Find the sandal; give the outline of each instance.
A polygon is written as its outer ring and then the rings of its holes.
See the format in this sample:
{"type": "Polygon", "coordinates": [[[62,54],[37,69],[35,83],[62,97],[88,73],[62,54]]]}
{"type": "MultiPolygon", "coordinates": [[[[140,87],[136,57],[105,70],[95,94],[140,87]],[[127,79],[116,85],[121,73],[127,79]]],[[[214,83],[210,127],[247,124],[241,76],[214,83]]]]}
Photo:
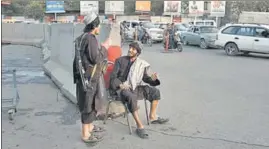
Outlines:
{"type": "Polygon", "coordinates": [[[94,135],[93,134],[87,139],[82,138],[82,142],[83,141],[86,143],[95,143],[99,142],[103,140],[103,136],[100,136],[94,135]]]}
{"type": "Polygon", "coordinates": [[[148,139],[149,137],[150,136],[146,133],[145,129],[141,128],[143,129],[136,129],[136,132],[139,137],[143,139],[148,139]]]}
{"type": "Polygon", "coordinates": [[[94,127],[92,131],[93,132],[104,132],[105,131],[104,127],[102,127],[94,125],[94,127]]]}
{"type": "Polygon", "coordinates": [[[168,119],[158,117],[156,120],[151,121],[151,124],[163,124],[168,122],[170,120],[168,119]]]}

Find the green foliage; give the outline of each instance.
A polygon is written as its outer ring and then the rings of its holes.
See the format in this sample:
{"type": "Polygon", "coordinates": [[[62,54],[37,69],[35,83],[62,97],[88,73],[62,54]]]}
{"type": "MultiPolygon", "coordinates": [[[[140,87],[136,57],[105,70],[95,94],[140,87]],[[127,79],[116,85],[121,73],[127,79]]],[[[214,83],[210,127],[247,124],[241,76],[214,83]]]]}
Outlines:
{"type": "Polygon", "coordinates": [[[31,18],[38,19],[42,18],[44,16],[45,8],[44,1],[26,0],[12,0],[12,3],[8,6],[6,6],[2,7],[2,14],[6,15],[15,16],[23,16],[31,18]]]}
{"type": "Polygon", "coordinates": [[[65,1],[65,10],[72,11],[79,11],[80,9],[80,1],[78,0],[71,0],[73,1],[69,0],[71,1],[65,1]]]}
{"type": "Polygon", "coordinates": [[[127,16],[128,15],[134,14],[135,10],[135,1],[124,1],[124,12],[127,16]]]}
{"type": "Polygon", "coordinates": [[[243,11],[247,11],[264,12],[269,12],[269,5],[268,1],[234,1],[232,5],[232,9],[234,9],[237,13],[241,13],[243,11]]]}
{"type": "Polygon", "coordinates": [[[150,14],[154,15],[158,15],[158,16],[163,14],[164,8],[164,2],[162,1],[151,1],[151,11],[152,13],[150,14]]]}
{"type": "Polygon", "coordinates": [[[12,0],[12,3],[10,5],[6,6],[2,6],[2,14],[9,15],[19,15],[21,16],[24,12],[24,8],[28,5],[29,1],[30,0],[12,0]]]}
{"type": "Polygon", "coordinates": [[[44,16],[44,6],[41,2],[40,4],[40,1],[31,1],[24,9],[24,16],[31,18],[38,19],[43,18],[44,16]]]}

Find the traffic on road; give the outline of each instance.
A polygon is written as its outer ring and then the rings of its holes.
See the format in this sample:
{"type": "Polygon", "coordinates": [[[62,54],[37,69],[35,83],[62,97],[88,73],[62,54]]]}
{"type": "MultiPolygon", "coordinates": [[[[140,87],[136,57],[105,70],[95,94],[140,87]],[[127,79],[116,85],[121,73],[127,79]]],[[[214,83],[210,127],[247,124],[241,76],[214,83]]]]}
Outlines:
{"type": "Polygon", "coordinates": [[[234,56],[242,54],[247,55],[251,53],[269,54],[269,25],[257,24],[250,23],[226,24],[225,26],[218,28],[215,22],[211,20],[205,21],[195,21],[193,26],[193,22],[189,22],[189,24],[183,23],[154,23],[143,21],[125,21],[121,22],[121,25],[125,26],[122,32],[125,34],[123,42],[127,41],[136,40],[141,40],[145,44],[152,46],[152,44],[156,44],[162,42],[164,45],[164,49],[177,49],[179,44],[181,50],[182,45],[193,45],[198,46],[202,49],[207,49],[211,48],[223,50],[228,56],[234,56]],[[175,42],[180,43],[175,45],[175,42]],[[166,42],[170,44],[166,45],[166,42]]]}

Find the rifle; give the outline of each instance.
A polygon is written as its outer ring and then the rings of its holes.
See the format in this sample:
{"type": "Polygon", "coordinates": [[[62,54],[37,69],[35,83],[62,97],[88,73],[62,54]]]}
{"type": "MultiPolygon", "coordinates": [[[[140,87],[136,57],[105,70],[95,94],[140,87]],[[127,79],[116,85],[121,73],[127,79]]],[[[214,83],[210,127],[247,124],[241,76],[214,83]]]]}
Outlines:
{"type": "Polygon", "coordinates": [[[83,49],[81,48],[83,39],[87,33],[84,33],[81,37],[81,38],[78,37],[75,41],[75,56],[77,67],[79,71],[80,76],[82,83],[84,91],[86,92],[90,86],[90,83],[96,71],[97,64],[93,66],[93,70],[91,74],[90,78],[88,78],[86,77],[86,73],[84,68],[82,64],[81,53],[84,48],[83,49]],[[78,43],[79,41],[80,38],[80,43],[78,43]]]}

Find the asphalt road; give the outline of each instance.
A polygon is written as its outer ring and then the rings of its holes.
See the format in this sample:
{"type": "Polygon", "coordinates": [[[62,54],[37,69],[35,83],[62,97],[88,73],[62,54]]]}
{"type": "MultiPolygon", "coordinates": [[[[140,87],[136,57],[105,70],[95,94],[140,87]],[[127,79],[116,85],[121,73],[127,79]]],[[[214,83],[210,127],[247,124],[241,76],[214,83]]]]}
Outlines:
{"type": "MultiPolygon", "coordinates": [[[[171,118],[169,124],[161,126],[146,126],[150,134],[150,140],[142,140],[135,135],[129,135],[127,126],[124,125],[127,120],[120,118],[110,122],[105,126],[107,130],[105,139],[102,142],[90,148],[123,149],[142,149],[147,148],[164,149],[176,149],[180,148],[189,149],[256,149],[269,148],[269,71],[269,56],[257,55],[233,57],[226,56],[223,50],[217,50],[215,49],[203,50],[193,46],[185,47],[183,53],[161,53],[162,48],[161,45],[154,45],[150,48],[145,46],[141,56],[152,64],[152,69],[158,73],[162,83],[160,87],[162,97],[159,108],[159,115],[171,118]]],[[[21,100],[17,114],[13,122],[9,122],[5,113],[2,114],[2,147],[5,149],[13,149],[17,148],[24,149],[34,149],[38,148],[43,149],[60,149],[64,148],[69,149],[85,149],[90,147],[80,141],[80,124],[79,115],[74,105],[69,102],[60,95],[57,96],[58,91],[54,86],[43,74],[41,68],[42,63],[39,59],[41,55],[39,49],[25,46],[5,46],[2,50],[3,64],[4,68],[2,70],[3,76],[2,96],[5,97],[12,95],[10,85],[10,70],[15,67],[20,68],[18,81],[21,100]]],[[[145,123],[144,109],[141,107],[141,117],[145,123]]],[[[127,46],[125,46],[125,54],[127,46]]]]}

